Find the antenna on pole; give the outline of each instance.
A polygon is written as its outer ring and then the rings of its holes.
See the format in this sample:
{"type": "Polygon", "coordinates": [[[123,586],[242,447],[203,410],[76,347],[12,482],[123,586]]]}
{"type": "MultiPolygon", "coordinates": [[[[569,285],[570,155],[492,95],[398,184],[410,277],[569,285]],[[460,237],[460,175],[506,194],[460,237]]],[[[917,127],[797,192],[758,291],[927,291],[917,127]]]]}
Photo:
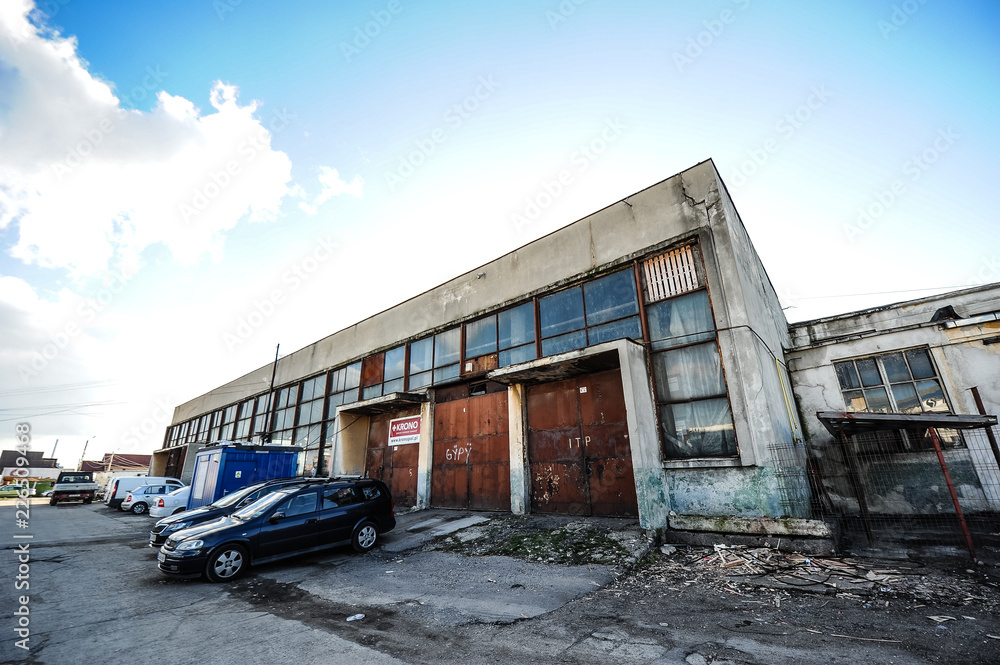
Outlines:
{"type": "Polygon", "coordinates": [[[273,396],[273,392],[280,345],[279,343],[276,347],[275,359],[273,364],[272,373],[268,395],[267,422],[265,432],[262,436],[262,443],[270,443],[271,441],[272,404],[273,396]]]}

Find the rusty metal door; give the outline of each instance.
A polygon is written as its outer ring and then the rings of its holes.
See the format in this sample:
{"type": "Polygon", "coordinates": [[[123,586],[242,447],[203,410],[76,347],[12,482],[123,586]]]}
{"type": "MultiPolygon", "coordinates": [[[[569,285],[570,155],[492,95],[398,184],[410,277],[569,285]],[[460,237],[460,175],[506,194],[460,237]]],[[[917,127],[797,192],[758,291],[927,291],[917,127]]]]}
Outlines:
{"type": "Polygon", "coordinates": [[[435,404],[435,419],[431,504],[435,507],[487,510],[510,510],[510,474],[508,428],[508,403],[506,390],[435,404]]]}
{"type": "Polygon", "coordinates": [[[388,447],[389,420],[409,415],[417,415],[420,411],[408,411],[398,413],[373,415],[370,420],[366,465],[366,472],[369,477],[381,480],[388,486],[397,506],[402,507],[411,507],[416,504],[418,444],[408,444],[388,447]]]}
{"type": "Polygon", "coordinates": [[[637,516],[638,509],[620,370],[615,369],[560,381],[533,386],[527,390],[528,453],[532,482],[532,511],[578,515],[637,516]]]}

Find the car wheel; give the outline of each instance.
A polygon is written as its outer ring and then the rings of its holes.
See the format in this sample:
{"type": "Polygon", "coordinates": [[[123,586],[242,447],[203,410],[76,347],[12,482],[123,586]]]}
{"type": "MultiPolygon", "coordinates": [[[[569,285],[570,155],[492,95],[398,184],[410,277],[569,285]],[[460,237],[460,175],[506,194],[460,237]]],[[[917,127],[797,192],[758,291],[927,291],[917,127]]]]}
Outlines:
{"type": "Polygon", "coordinates": [[[51,506],[55,506],[58,504],[58,500],[54,498],[50,498],[49,505],[51,506]]]}
{"type": "Polygon", "coordinates": [[[206,564],[205,575],[209,581],[218,583],[235,579],[243,573],[248,563],[246,550],[242,546],[235,544],[227,544],[218,548],[211,553],[206,564]]]}
{"type": "Polygon", "coordinates": [[[137,515],[144,514],[147,510],[146,504],[142,502],[139,502],[132,505],[131,510],[132,513],[137,515]]]}
{"type": "Polygon", "coordinates": [[[90,504],[92,503],[92,499],[88,498],[86,499],[84,499],[83,503],[86,504],[90,504]]]}
{"type": "Polygon", "coordinates": [[[180,507],[175,510],[174,510],[172,514],[177,514],[181,512],[183,512],[187,509],[184,507],[180,507]]]}
{"type": "Polygon", "coordinates": [[[352,537],[352,544],[355,550],[362,553],[367,552],[375,546],[378,538],[378,532],[376,526],[371,522],[365,522],[356,528],[352,537]]]}

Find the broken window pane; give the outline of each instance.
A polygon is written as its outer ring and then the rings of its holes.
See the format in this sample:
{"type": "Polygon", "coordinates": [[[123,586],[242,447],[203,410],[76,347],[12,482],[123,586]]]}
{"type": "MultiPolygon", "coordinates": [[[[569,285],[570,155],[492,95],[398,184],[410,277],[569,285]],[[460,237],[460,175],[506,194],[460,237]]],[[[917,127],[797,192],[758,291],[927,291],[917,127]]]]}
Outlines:
{"type": "Polygon", "coordinates": [[[860,389],[855,391],[846,391],[843,393],[845,401],[845,407],[847,412],[863,412],[867,410],[867,405],[864,398],[863,392],[860,389]]]}
{"type": "Polygon", "coordinates": [[[836,372],[841,388],[845,390],[852,389],[856,389],[861,387],[860,380],[855,369],[853,361],[834,363],[836,372]]]}

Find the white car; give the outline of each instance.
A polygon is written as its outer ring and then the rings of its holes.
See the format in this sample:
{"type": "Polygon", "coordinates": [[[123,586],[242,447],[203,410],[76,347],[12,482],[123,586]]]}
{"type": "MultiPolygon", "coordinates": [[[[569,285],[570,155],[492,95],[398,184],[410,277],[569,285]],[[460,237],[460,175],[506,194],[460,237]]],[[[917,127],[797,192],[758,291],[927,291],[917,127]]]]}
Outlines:
{"type": "Polygon", "coordinates": [[[144,514],[153,506],[156,500],[165,496],[177,486],[158,483],[154,484],[146,484],[136,487],[129,491],[119,507],[120,511],[129,511],[135,514],[144,514]]]}
{"type": "Polygon", "coordinates": [[[189,485],[175,490],[153,501],[150,506],[149,511],[149,515],[157,519],[185,511],[191,489],[189,485]]]}

